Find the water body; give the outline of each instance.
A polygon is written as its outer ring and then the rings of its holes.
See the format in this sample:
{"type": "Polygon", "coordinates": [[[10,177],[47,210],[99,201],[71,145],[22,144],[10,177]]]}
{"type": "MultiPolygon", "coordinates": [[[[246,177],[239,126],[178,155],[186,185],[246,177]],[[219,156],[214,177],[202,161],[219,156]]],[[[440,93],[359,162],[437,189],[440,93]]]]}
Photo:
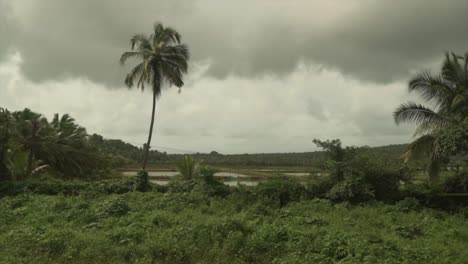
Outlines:
{"type": "MultiPolygon", "coordinates": [[[[218,180],[229,186],[237,186],[239,185],[254,186],[258,184],[260,180],[258,178],[254,179],[251,176],[244,174],[232,172],[217,172],[214,176],[219,178],[218,180]]],[[[150,178],[150,182],[160,185],[166,185],[172,180],[170,179],[176,176],[180,174],[175,171],[149,171],[148,174],[150,178]]],[[[308,172],[288,172],[282,174],[293,177],[301,177],[308,176],[311,174],[308,172]]],[[[120,173],[127,177],[136,176],[137,171],[124,171],[120,173]]],[[[266,175],[265,179],[269,177],[266,175]]]]}
{"type": "MultiPolygon", "coordinates": [[[[175,171],[149,171],[147,176],[166,177],[173,177],[179,175],[179,173],[175,171]]],[[[235,178],[246,177],[250,177],[247,175],[231,172],[218,172],[213,176],[218,177],[231,177],[235,178]]],[[[124,171],[120,173],[124,176],[135,176],[137,172],[135,171],[124,171]]]]}
{"type": "Polygon", "coordinates": [[[287,176],[299,177],[306,176],[310,176],[310,173],[306,172],[293,172],[289,173],[281,173],[287,176]]]}
{"type": "MultiPolygon", "coordinates": [[[[258,184],[258,181],[221,181],[225,184],[229,186],[234,186],[243,185],[250,186],[254,186],[258,184]]],[[[170,182],[169,178],[168,180],[150,180],[151,183],[161,185],[166,185],[170,182]]]]}

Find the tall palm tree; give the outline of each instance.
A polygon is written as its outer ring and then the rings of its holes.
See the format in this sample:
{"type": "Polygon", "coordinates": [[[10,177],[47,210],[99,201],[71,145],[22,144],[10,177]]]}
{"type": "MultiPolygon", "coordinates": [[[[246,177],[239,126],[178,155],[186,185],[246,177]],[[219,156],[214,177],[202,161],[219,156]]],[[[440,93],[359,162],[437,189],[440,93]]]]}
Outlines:
{"type": "Polygon", "coordinates": [[[151,85],[153,94],[152,114],[148,138],[146,146],[142,169],[144,172],[146,169],[148,154],[152,137],[156,106],[156,102],[161,93],[162,87],[164,82],[170,85],[174,85],[180,88],[184,85],[183,78],[183,74],[187,73],[188,67],[189,52],[188,48],[185,44],[181,44],[181,36],[177,31],[160,23],[154,23],[153,33],[148,36],[137,34],[131,38],[131,51],[125,52],[121,55],[120,63],[124,64],[128,58],[136,58],[140,61],[127,75],[125,79],[125,83],[129,88],[133,87],[135,82],[137,87],[143,91],[145,88],[145,84],[151,85]]]}
{"type": "Polygon", "coordinates": [[[419,104],[412,102],[408,102],[399,106],[394,113],[394,119],[397,124],[404,123],[402,122],[418,124],[415,135],[420,137],[412,142],[403,156],[407,160],[411,159],[418,155],[425,155],[429,156],[427,171],[431,179],[436,179],[441,165],[448,157],[441,150],[438,134],[444,129],[455,126],[467,118],[468,118],[468,52],[463,56],[459,56],[455,54],[446,54],[440,74],[434,75],[429,72],[423,72],[414,77],[409,83],[409,93],[417,92],[428,105],[419,104]]]}

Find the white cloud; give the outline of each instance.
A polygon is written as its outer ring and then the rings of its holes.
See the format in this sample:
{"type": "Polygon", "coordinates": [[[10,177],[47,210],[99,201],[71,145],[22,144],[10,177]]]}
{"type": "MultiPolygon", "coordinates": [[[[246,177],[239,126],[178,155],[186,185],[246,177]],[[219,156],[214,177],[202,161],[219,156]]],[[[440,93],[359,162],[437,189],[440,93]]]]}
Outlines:
{"type": "MultiPolygon", "coordinates": [[[[291,73],[280,78],[273,75],[265,75],[254,78],[241,77],[232,75],[223,80],[213,78],[206,74],[210,62],[195,63],[186,85],[180,94],[174,89],[164,90],[157,106],[154,145],[183,150],[205,152],[216,150],[225,153],[284,152],[297,152],[315,150],[312,138],[341,138],[346,145],[378,145],[409,142],[411,127],[397,127],[393,122],[391,112],[406,96],[406,85],[400,82],[386,85],[379,85],[357,81],[318,66],[301,64],[291,73]]],[[[68,78],[62,81],[31,82],[24,76],[21,66],[21,55],[17,53],[0,65],[0,105],[16,111],[26,107],[51,117],[53,113],[69,113],[91,133],[98,133],[109,138],[118,138],[137,144],[145,142],[148,130],[151,106],[151,95],[149,91],[142,92],[121,87],[108,87],[83,78],[68,78]]]]}

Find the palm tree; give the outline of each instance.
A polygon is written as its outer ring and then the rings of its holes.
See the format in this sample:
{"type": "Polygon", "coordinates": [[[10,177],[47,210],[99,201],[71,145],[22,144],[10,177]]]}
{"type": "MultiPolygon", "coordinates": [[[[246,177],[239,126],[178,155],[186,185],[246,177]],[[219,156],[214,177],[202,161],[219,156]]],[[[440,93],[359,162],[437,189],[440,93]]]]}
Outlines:
{"type": "Polygon", "coordinates": [[[412,102],[408,102],[399,106],[394,113],[394,119],[397,124],[404,123],[413,123],[418,126],[415,132],[415,137],[420,136],[413,142],[412,142],[403,156],[406,161],[420,155],[425,155],[429,157],[429,161],[427,167],[427,172],[433,181],[438,175],[442,163],[448,158],[446,154],[442,152],[438,134],[443,130],[457,125],[468,117],[468,52],[463,56],[459,56],[453,53],[449,54],[447,53],[439,75],[434,75],[429,72],[423,72],[414,77],[409,83],[409,93],[417,92],[428,105],[419,104],[412,102]]]}
{"type": "Polygon", "coordinates": [[[48,149],[49,144],[49,140],[51,137],[51,129],[45,117],[26,108],[22,111],[14,112],[13,117],[15,121],[15,131],[13,134],[15,137],[15,142],[18,142],[20,148],[28,153],[26,173],[27,177],[31,175],[33,168],[34,161],[44,149],[48,149]]]}
{"type": "Polygon", "coordinates": [[[184,156],[181,160],[176,162],[176,167],[178,171],[184,179],[189,180],[199,176],[200,169],[199,164],[191,155],[184,155],[184,156]]]}
{"type": "Polygon", "coordinates": [[[9,173],[8,169],[6,165],[6,155],[8,147],[10,137],[10,133],[11,125],[12,120],[10,112],[6,109],[0,108],[0,180],[4,179],[8,179],[9,173]]]}
{"type": "Polygon", "coordinates": [[[152,114],[149,132],[142,168],[145,172],[153,129],[156,105],[156,101],[161,94],[162,87],[164,82],[181,88],[184,84],[183,79],[183,74],[187,73],[188,67],[189,51],[187,46],[181,43],[181,36],[177,31],[169,27],[165,27],[160,23],[155,23],[152,34],[148,36],[137,34],[131,38],[131,51],[123,53],[120,59],[120,63],[124,64],[128,58],[136,58],[141,61],[126,75],[125,83],[129,88],[133,87],[136,81],[136,87],[144,91],[145,87],[145,83],[151,85],[153,94],[152,114]]]}

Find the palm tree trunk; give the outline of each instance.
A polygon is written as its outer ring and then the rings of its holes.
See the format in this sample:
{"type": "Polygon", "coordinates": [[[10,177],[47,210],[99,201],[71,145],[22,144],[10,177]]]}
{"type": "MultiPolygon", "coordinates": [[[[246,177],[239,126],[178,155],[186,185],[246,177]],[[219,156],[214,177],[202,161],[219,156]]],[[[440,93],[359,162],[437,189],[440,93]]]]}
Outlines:
{"type": "Polygon", "coordinates": [[[142,170],[145,171],[146,171],[147,160],[152,137],[155,114],[156,104],[157,94],[155,89],[153,89],[153,100],[152,113],[150,127],[147,144],[146,145],[143,163],[142,170]]]}

